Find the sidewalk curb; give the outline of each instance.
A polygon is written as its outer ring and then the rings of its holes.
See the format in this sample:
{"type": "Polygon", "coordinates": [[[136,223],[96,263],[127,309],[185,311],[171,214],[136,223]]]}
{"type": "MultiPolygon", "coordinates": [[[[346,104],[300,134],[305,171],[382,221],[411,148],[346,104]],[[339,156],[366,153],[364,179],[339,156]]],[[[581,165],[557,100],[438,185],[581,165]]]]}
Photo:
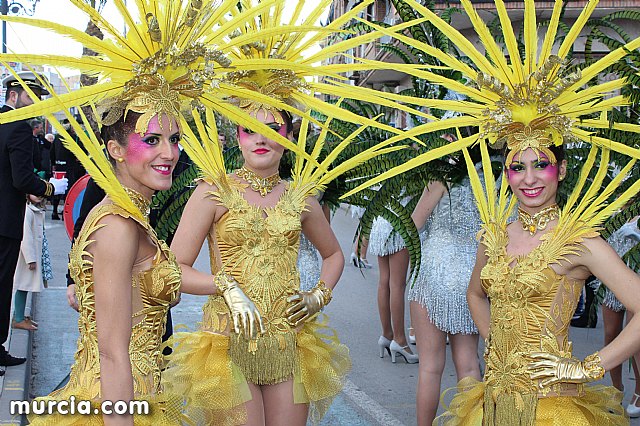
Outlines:
{"type": "MultiPolygon", "coordinates": [[[[11,329],[9,352],[13,355],[19,357],[25,357],[28,361],[18,366],[10,367],[6,369],[0,396],[0,425],[9,425],[22,426],[26,424],[26,417],[17,415],[12,416],[10,412],[11,401],[21,400],[30,401],[29,394],[31,374],[32,354],[32,348],[34,333],[25,330],[11,329]]],[[[32,293],[31,308],[31,315],[35,318],[35,309],[37,293],[32,293]]]]}

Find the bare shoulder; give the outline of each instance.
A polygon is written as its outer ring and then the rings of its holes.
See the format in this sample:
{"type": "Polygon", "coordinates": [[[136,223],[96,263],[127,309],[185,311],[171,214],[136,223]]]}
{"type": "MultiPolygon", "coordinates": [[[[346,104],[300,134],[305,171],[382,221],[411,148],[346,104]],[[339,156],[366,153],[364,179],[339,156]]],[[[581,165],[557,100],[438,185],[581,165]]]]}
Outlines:
{"type": "Polygon", "coordinates": [[[322,208],[318,200],[315,196],[311,195],[305,198],[305,203],[306,209],[302,213],[301,221],[303,221],[309,216],[322,211],[322,208]]]}
{"type": "Polygon", "coordinates": [[[125,217],[117,214],[107,214],[99,219],[96,223],[97,228],[92,234],[90,238],[92,244],[88,247],[88,251],[94,254],[102,253],[114,258],[128,257],[132,254],[135,256],[140,241],[141,227],[134,219],[125,217]]]}
{"type": "Polygon", "coordinates": [[[434,180],[436,181],[431,181],[427,186],[427,190],[433,192],[437,195],[442,195],[446,192],[448,192],[448,190],[445,184],[440,181],[434,180]]]}
{"type": "Polygon", "coordinates": [[[218,186],[214,183],[210,181],[203,179],[201,179],[197,181],[196,189],[195,189],[194,193],[201,192],[201,193],[205,193],[218,190],[218,186]]]}
{"type": "Polygon", "coordinates": [[[585,249],[581,255],[581,257],[588,258],[593,256],[597,257],[606,256],[612,255],[616,257],[620,257],[618,255],[608,242],[599,235],[595,237],[586,238],[580,243],[585,249]]]}

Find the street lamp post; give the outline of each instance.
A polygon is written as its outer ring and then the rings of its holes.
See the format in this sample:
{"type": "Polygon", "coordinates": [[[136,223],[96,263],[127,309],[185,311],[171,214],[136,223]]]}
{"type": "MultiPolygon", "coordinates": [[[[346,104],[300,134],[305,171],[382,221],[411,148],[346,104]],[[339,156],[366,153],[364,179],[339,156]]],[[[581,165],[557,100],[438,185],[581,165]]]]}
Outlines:
{"type": "MultiPolygon", "coordinates": [[[[14,15],[25,14],[31,16],[35,13],[36,4],[37,4],[39,0],[27,0],[31,5],[26,6],[18,1],[12,1],[9,3],[10,0],[0,0],[0,14],[5,16],[10,14],[14,15]]],[[[2,24],[2,54],[7,52],[6,36],[7,30],[7,23],[3,19],[2,24]]]]}

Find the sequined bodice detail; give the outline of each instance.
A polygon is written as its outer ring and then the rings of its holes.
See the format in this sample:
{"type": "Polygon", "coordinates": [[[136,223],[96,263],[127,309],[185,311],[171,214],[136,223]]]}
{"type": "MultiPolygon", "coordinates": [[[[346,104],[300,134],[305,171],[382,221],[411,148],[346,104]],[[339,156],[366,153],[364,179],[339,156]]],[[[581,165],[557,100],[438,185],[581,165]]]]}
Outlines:
{"type": "Polygon", "coordinates": [[[301,228],[301,215],[305,207],[306,192],[290,187],[286,189],[275,206],[270,208],[263,208],[250,205],[242,195],[243,188],[237,182],[228,182],[231,184],[212,195],[218,202],[229,210],[215,225],[215,237],[223,269],[238,281],[242,289],[254,302],[260,311],[268,332],[275,333],[290,330],[289,326],[284,319],[284,312],[286,308],[286,298],[299,290],[299,273],[296,266],[301,228]]]}
{"type": "MultiPolygon", "coordinates": [[[[160,381],[162,362],[161,339],[165,329],[167,312],[170,305],[178,296],[181,277],[181,270],[174,256],[165,243],[157,239],[154,232],[147,223],[139,223],[158,247],[150,269],[139,272],[132,277],[132,326],[129,350],[134,382],[134,391],[136,395],[149,395],[161,392],[160,381]]],[[[69,266],[71,276],[76,284],[76,294],[80,310],[79,323],[80,337],[69,384],[88,393],[87,398],[100,398],[100,369],[96,327],[93,270],[93,265],[90,255],[86,250],[92,242],[90,238],[95,231],[103,226],[97,222],[106,215],[115,214],[135,220],[119,206],[108,204],[95,209],[89,214],[81,232],[71,249],[69,266]]]]}
{"type": "MultiPolygon", "coordinates": [[[[568,329],[583,283],[570,280],[556,273],[551,267],[561,258],[552,247],[555,235],[550,233],[540,245],[524,256],[512,256],[507,254],[508,239],[506,229],[499,229],[494,233],[487,232],[482,240],[487,248],[488,262],[481,272],[482,285],[491,302],[490,346],[486,359],[485,381],[496,394],[538,394],[537,382],[530,380],[526,367],[529,362],[527,355],[533,352],[547,352],[562,356],[571,356],[571,344],[568,340],[568,329]]],[[[582,389],[577,385],[560,384],[549,388],[541,389],[541,396],[551,392],[555,394],[579,393],[582,389]]]]}
{"type": "MultiPolygon", "coordinates": [[[[255,339],[246,339],[243,335],[231,334],[230,355],[234,363],[240,367],[248,381],[258,384],[269,384],[278,383],[290,377],[297,365],[296,342],[296,332],[286,320],[287,298],[299,292],[300,278],[296,265],[301,228],[301,216],[306,207],[306,199],[314,189],[313,185],[297,186],[292,183],[285,190],[275,206],[264,208],[250,205],[243,196],[246,187],[228,177],[217,184],[218,190],[211,193],[212,201],[229,209],[214,226],[215,232],[208,237],[212,271],[222,270],[236,279],[242,289],[259,310],[265,327],[265,334],[255,339]]],[[[218,333],[227,333],[229,322],[228,309],[221,296],[211,296],[204,309],[202,329],[218,333]]]]}

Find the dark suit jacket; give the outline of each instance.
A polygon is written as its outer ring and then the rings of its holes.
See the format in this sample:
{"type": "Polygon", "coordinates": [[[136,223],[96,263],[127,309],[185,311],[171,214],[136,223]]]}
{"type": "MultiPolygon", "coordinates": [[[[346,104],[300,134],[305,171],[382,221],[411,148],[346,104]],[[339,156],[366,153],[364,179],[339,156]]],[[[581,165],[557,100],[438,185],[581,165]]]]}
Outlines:
{"type": "MultiPolygon", "coordinates": [[[[18,240],[22,240],[23,232],[23,225],[26,201],[26,194],[41,196],[46,195],[49,186],[34,173],[33,156],[33,140],[31,126],[25,121],[19,121],[0,125],[0,236],[18,240]]],[[[11,110],[11,107],[5,105],[0,110],[0,114],[11,110]]]]}

